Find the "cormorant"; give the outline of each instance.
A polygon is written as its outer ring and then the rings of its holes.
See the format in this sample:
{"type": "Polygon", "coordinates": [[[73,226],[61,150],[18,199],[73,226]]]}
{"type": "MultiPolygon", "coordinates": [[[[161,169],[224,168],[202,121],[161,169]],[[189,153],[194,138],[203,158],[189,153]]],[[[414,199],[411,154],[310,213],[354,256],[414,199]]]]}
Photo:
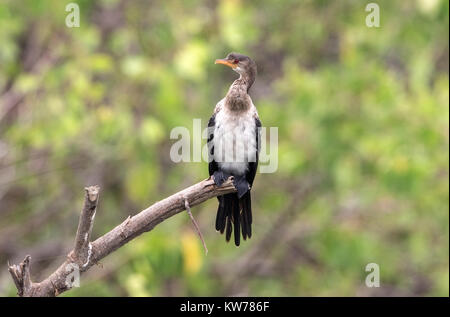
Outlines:
{"type": "Polygon", "coordinates": [[[240,75],[231,85],[226,96],[218,102],[208,124],[209,175],[213,177],[217,186],[221,186],[229,176],[233,176],[234,185],[238,193],[231,193],[218,197],[219,203],[215,227],[221,233],[225,232],[226,242],[230,240],[234,226],[234,239],[236,247],[240,245],[240,236],[241,230],[244,241],[252,236],[252,212],[250,191],[256,174],[258,162],[260,143],[260,136],[259,129],[261,125],[257,111],[248,93],[256,78],[257,70],[255,62],[247,56],[236,53],[230,53],[225,59],[216,59],[215,64],[222,64],[230,67],[240,75]]]}

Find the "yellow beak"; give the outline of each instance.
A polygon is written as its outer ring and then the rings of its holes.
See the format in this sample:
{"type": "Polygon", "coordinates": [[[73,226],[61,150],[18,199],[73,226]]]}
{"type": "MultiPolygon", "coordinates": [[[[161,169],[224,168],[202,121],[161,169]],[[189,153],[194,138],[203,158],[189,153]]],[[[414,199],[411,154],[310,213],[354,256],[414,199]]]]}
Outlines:
{"type": "Polygon", "coordinates": [[[233,63],[226,59],[216,59],[215,62],[215,64],[222,64],[228,66],[232,68],[236,68],[237,66],[237,65],[233,63]]]}

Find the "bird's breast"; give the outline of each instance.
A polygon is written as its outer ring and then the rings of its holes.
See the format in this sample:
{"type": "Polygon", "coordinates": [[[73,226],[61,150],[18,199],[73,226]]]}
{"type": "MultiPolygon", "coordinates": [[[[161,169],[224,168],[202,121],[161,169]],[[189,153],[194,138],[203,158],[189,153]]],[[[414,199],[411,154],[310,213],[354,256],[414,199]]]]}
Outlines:
{"type": "Polygon", "coordinates": [[[216,116],[214,135],[214,159],[218,164],[221,169],[235,175],[244,175],[248,167],[248,162],[256,162],[256,126],[254,118],[250,111],[237,114],[226,111],[220,111],[216,116]]]}

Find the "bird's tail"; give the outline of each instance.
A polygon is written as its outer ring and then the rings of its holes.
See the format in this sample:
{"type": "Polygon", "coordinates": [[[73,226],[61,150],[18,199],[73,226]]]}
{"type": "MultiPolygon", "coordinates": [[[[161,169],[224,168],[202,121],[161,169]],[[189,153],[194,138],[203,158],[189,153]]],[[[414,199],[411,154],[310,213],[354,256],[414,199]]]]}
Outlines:
{"type": "Polygon", "coordinates": [[[218,197],[219,203],[216,219],[216,230],[221,233],[225,233],[227,243],[231,238],[234,226],[234,238],[236,247],[240,245],[240,241],[241,229],[244,240],[251,237],[252,232],[251,227],[252,222],[251,199],[250,192],[249,190],[240,198],[238,198],[238,194],[234,193],[224,195],[218,197]]]}

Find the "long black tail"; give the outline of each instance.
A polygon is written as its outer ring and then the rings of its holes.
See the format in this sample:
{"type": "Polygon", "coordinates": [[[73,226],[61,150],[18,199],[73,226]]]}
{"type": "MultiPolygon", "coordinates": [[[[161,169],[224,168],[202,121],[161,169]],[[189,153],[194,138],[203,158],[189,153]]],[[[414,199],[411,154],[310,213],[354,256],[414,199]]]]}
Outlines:
{"type": "Polygon", "coordinates": [[[252,233],[251,227],[252,221],[251,198],[249,189],[241,198],[238,198],[238,194],[234,193],[224,195],[218,197],[219,203],[216,219],[216,230],[221,233],[225,232],[226,242],[230,241],[234,226],[234,238],[236,247],[240,245],[240,239],[241,229],[244,240],[251,237],[252,233]]]}

